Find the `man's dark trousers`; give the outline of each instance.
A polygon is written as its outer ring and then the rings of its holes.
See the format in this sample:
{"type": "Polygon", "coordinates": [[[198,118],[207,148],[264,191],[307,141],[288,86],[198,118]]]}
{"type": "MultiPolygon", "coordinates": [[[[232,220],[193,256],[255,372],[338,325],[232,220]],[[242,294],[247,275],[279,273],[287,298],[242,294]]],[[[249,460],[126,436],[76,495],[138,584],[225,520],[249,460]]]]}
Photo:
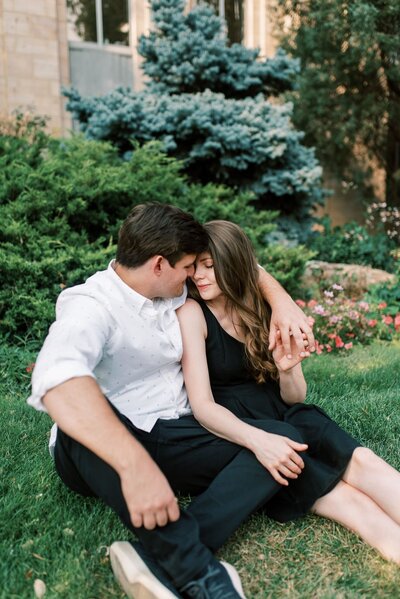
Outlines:
{"type": "MultiPolygon", "coordinates": [[[[195,578],[206,567],[214,552],[221,546],[246,518],[269,500],[281,487],[250,451],[213,435],[199,425],[192,416],[185,416],[175,420],[158,420],[150,434],[136,428],[132,423],[113,408],[115,412],[131,433],[146,449],[164,473],[174,491],[186,494],[197,495],[186,510],[182,510],[178,521],[150,531],[143,527],[137,528],[133,527],[121,489],[119,476],[110,466],[85,447],[58,429],[55,457],[56,468],[61,478],[68,487],[82,495],[99,497],[119,515],[123,522],[139,539],[147,551],[160,565],[178,588],[195,578]]],[[[256,420],[253,425],[268,431],[287,436],[296,441],[302,442],[298,432],[288,424],[269,420],[256,420]]]]}

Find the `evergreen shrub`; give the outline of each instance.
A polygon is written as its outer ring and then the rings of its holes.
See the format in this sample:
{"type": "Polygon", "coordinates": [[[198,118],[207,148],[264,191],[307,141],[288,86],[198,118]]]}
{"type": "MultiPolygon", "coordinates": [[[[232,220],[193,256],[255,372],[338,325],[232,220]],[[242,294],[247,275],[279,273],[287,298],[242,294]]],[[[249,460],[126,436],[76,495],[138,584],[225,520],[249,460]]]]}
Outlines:
{"type": "MultiPolygon", "coordinates": [[[[165,154],[157,143],[134,147],[129,160],[122,160],[114,147],[107,143],[88,141],[79,136],[63,142],[40,136],[36,140],[3,135],[0,139],[0,273],[0,332],[8,339],[12,334],[15,340],[28,337],[41,342],[54,316],[54,304],[57,296],[64,287],[81,283],[98,269],[104,269],[115,254],[115,243],[119,226],[131,208],[136,204],[151,201],[174,204],[190,212],[201,221],[221,218],[235,221],[244,228],[251,238],[262,262],[269,268],[268,249],[264,247],[265,235],[271,231],[276,214],[269,212],[257,212],[251,204],[250,194],[236,194],[229,188],[209,184],[204,186],[189,184],[181,171],[181,164],[165,154]]],[[[308,255],[301,255],[301,261],[296,257],[286,257],[285,268],[287,272],[275,273],[287,282],[288,287],[297,280],[297,270],[303,268],[308,255]]],[[[274,256],[280,251],[273,248],[274,256]]]]}

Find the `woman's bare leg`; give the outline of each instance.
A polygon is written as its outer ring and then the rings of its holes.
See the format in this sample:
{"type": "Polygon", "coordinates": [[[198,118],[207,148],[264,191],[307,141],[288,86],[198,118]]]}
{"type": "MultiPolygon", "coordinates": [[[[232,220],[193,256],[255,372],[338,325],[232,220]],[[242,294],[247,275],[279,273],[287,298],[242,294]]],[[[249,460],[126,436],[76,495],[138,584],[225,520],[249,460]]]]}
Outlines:
{"type": "Polygon", "coordinates": [[[355,450],[342,479],[355,488],[361,491],[369,497],[391,517],[395,521],[400,525],[400,473],[378,456],[372,450],[362,447],[360,447],[355,450]]]}
{"type": "Polygon", "coordinates": [[[400,526],[368,496],[341,480],[331,492],[317,500],[314,505],[312,511],[317,514],[335,521],[356,533],[368,544],[376,549],[387,559],[400,564],[400,526]]]}

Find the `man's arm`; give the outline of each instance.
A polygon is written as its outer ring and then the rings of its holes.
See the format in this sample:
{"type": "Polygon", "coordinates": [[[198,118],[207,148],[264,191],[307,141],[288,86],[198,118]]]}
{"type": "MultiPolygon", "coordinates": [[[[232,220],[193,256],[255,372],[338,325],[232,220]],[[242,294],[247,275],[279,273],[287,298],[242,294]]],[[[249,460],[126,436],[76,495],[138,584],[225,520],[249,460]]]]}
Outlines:
{"type": "Polygon", "coordinates": [[[290,359],[292,355],[290,348],[290,335],[294,337],[299,352],[304,350],[304,334],[308,341],[307,351],[315,352],[315,342],[313,332],[306,316],[280,284],[269,274],[263,268],[259,268],[259,285],[262,295],[270,305],[272,310],[269,339],[269,349],[272,350],[276,347],[276,334],[279,329],[286,356],[290,359]]]}
{"type": "Polygon", "coordinates": [[[48,391],[43,398],[43,402],[48,412],[64,432],[88,448],[111,466],[120,476],[122,491],[134,526],[152,529],[157,525],[162,526],[179,518],[179,508],[175,497],[164,475],[141,444],[133,437],[115,415],[94,379],[88,376],[84,376],[70,379],[48,391]],[[97,426],[92,426],[95,420],[97,426]]]}

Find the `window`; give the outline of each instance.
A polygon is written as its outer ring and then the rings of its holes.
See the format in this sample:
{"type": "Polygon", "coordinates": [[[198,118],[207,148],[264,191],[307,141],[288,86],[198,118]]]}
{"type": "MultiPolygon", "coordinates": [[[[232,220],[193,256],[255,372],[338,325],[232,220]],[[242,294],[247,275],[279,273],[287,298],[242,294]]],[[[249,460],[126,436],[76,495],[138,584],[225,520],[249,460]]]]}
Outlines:
{"type": "Polygon", "coordinates": [[[243,0],[206,0],[208,4],[212,6],[216,12],[220,16],[225,18],[227,26],[227,35],[231,43],[241,43],[243,39],[243,0]]]}
{"type": "Polygon", "coordinates": [[[102,45],[111,45],[129,46],[129,13],[128,0],[67,0],[68,24],[68,37],[70,41],[78,41],[93,42],[102,45]]]}

